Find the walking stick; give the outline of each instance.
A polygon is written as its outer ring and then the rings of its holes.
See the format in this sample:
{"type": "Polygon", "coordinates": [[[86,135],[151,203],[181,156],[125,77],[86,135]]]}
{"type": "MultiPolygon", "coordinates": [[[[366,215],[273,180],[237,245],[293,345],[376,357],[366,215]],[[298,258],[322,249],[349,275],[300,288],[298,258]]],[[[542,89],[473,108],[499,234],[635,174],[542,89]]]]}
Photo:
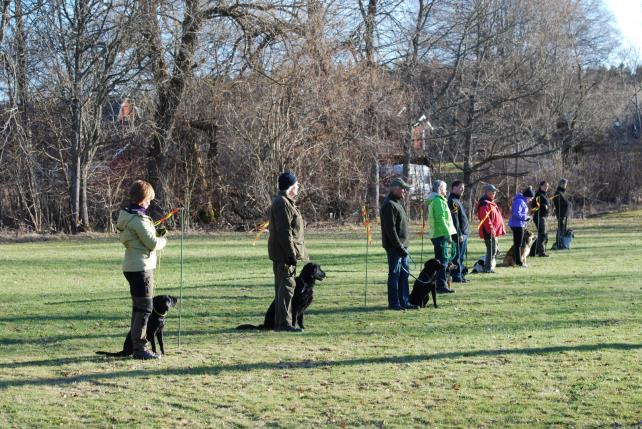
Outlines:
{"type": "Polygon", "coordinates": [[[182,315],[182,306],[183,298],[182,294],[183,284],[183,249],[184,231],[185,227],[184,222],[184,210],[180,210],[181,233],[180,240],[180,270],[179,293],[179,316],[178,339],[178,350],[180,353],[181,341],[182,315]]]}

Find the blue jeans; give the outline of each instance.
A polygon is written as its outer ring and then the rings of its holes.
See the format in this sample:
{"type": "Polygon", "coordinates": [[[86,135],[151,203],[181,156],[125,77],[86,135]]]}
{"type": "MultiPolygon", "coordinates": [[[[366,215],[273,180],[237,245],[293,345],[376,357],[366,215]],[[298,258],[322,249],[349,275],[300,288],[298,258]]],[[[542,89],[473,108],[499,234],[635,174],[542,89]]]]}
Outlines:
{"type": "Polygon", "coordinates": [[[389,308],[394,308],[409,306],[409,294],[408,273],[409,271],[408,256],[403,257],[395,250],[387,250],[386,248],[389,269],[387,286],[388,290],[388,304],[389,308]]]}
{"type": "MultiPolygon", "coordinates": [[[[452,277],[453,281],[457,282],[461,282],[464,277],[463,271],[464,267],[465,257],[467,249],[467,235],[462,235],[458,237],[462,239],[458,246],[458,252],[453,261],[453,263],[457,266],[455,270],[452,271],[452,277]]],[[[455,235],[455,240],[457,238],[455,235]]]]}
{"type": "Polygon", "coordinates": [[[448,288],[448,278],[447,267],[449,262],[450,254],[449,250],[450,248],[449,243],[450,237],[440,237],[431,239],[434,247],[435,258],[443,264],[444,268],[437,271],[436,274],[435,281],[437,289],[441,289],[448,288]]]}

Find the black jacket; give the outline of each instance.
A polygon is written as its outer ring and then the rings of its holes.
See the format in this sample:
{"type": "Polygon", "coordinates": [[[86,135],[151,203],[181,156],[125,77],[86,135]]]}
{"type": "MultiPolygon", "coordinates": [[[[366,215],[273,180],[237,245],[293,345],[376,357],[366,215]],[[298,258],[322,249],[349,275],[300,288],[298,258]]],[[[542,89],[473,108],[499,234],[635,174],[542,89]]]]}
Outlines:
{"type": "Polygon", "coordinates": [[[550,209],[550,202],[545,192],[539,190],[535,193],[535,197],[531,203],[533,208],[538,208],[533,215],[534,219],[541,216],[545,218],[549,215],[550,209]]]}
{"type": "Polygon", "coordinates": [[[408,248],[408,218],[401,201],[390,194],[385,200],[380,210],[381,227],[382,235],[382,244],[385,249],[398,251],[402,248],[408,248]]]}
{"type": "Polygon", "coordinates": [[[570,203],[565,195],[565,189],[558,187],[555,194],[553,201],[556,216],[558,219],[567,217],[569,213],[570,203]]]}
{"type": "Polygon", "coordinates": [[[469,222],[462,202],[461,201],[460,196],[450,193],[448,200],[448,206],[450,210],[452,215],[453,223],[457,231],[457,235],[468,235],[469,222]]]}

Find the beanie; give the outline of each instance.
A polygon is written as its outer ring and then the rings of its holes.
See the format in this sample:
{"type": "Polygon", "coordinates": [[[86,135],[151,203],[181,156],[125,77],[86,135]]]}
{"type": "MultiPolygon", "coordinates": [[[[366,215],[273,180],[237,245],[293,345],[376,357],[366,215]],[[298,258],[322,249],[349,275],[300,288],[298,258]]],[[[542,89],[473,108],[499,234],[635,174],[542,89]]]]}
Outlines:
{"type": "Polygon", "coordinates": [[[281,173],[278,178],[278,188],[280,191],[284,191],[288,189],[297,182],[297,180],[296,176],[292,173],[288,171],[284,171],[286,172],[281,173]]]}

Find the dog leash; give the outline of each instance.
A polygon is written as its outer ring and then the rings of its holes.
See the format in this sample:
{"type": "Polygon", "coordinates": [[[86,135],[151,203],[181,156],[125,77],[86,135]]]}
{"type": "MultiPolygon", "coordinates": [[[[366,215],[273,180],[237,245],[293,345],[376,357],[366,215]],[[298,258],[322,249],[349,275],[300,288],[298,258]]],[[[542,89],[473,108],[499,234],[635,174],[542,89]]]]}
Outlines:
{"type": "MultiPolygon", "coordinates": [[[[420,280],[407,270],[404,266],[399,267],[404,271],[412,278],[416,281],[422,284],[429,284],[433,281],[436,274],[433,275],[432,278],[425,282],[421,280],[420,280]]],[[[413,262],[414,265],[416,266],[415,262],[409,254],[408,255],[408,259],[413,262]]],[[[399,261],[399,265],[401,265],[401,258],[399,261]]]]}

